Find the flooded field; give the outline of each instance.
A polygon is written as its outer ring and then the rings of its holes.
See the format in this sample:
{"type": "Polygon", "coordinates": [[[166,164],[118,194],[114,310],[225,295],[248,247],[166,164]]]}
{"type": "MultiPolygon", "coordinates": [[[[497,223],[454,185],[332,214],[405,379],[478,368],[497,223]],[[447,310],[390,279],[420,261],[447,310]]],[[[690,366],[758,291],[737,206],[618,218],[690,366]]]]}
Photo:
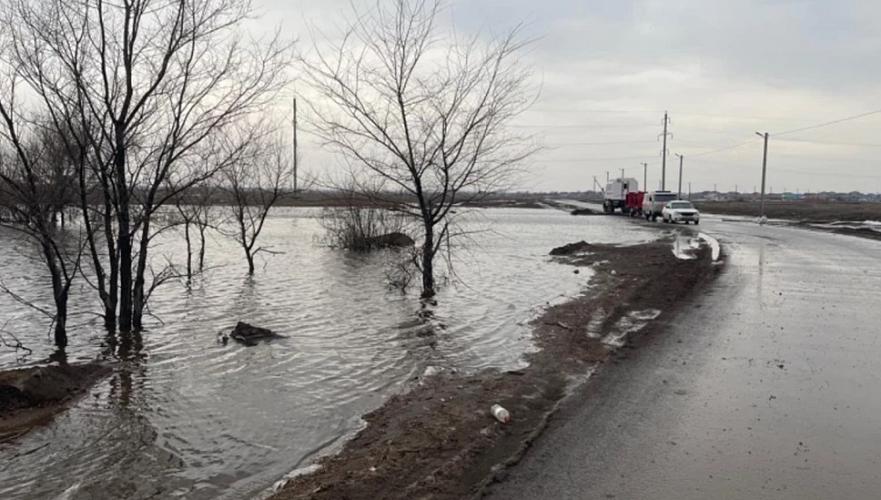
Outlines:
{"type": "MultiPolygon", "coordinates": [[[[107,357],[118,362],[113,374],[53,422],[9,443],[0,444],[0,498],[168,498],[246,498],[259,494],[295,467],[306,465],[317,454],[331,451],[361,426],[360,415],[375,408],[430,366],[468,371],[491,367],[509,368],[522,364],[522,354],[533,348],[527,322],[548,302],[576,293],[590,277],[548,259],[550,248],[582,239],[600,243],[629,243],[652,239],[656,233],[607,217],[574,217],[557,210],[491,209],[465,215],[463,225],[476,232],[457,254],[455,270],[459,280],[439,291],[438,305],[423,311],[416,296],[389,290],[384,281],[390,254],[356,255],[327,248],[320,243],[322,231],[313,209],[280,209],[270,219],[260,242],[280,254],[265,255],[255,276],[247,279],[245,265],[235,244],[218,236],[210,240],[207,259],[211,269],[190,289],[174,283],[156,292],[149,329],[137,337],[106,336],[94,314],[94,294],[81,282],[75,296],[69,361],[107,357]],[[218,344],[216,334],[241,320],[270,328],[287,338],[254,347],[218,344]]],[[[6,285],[31,299],[45,298],[40,264],[6,231],[0,237],[4,259],[0,264],[0,275],[6,285]]],[[[46,323],[5,294],[0,297],[0,318],[34,352],[25,362],[44,361],[53,351],[46,323]]],[[[154,252],[180,263],[183,244],[169,237],[154,252]]],[[[19,366],[18,354],[6,348],[0,349],[0,370],[19,366]]]]}

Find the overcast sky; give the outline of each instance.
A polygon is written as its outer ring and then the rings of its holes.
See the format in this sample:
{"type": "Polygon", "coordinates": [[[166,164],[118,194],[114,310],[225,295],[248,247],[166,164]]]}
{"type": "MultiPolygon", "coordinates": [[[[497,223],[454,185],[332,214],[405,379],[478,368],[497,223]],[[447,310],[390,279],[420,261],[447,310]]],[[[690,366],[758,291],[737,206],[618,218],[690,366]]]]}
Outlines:
{"type": "MultiPolygon", "coordinates": [[[[620,175],[621,169],[643,182],[642,162],[648,162],[649,185],[656,188],[661,170],[661,146],[658,141],[665,109],[671,116],[667,187],[676,190],[679,153],[685,155],[685,188],[690,180],[695,191],[710,189],[751,191],[760,184],[762,141],[754,132],[771,132],[768,183],[774,191],[858,190],[881,193],[881,112],[834,125],[774,137],[780,133],[881,109],[881,2],[874,0],[750,0],[728,1],[696,0],[452,0],[442,18],[461,32],[491,35],[525,22],[528,36],[537,38],[526,55],[532,64],[541,93],[536,103],[515,125],[538,134],[546,149],[530,161],[523,190],[590,190],[593,176],[620,175]]],[[[304,50],[310,39],[307,23],[331,34],[339,28],[343,14],[350,11],[349,0],[255,0],[267,27],[280,23],[285,34],[299,39],[304,50]]],[[[315,174],[332,167],[336,159],[307,136],[303,138],[302,165],[315,174]]]]}

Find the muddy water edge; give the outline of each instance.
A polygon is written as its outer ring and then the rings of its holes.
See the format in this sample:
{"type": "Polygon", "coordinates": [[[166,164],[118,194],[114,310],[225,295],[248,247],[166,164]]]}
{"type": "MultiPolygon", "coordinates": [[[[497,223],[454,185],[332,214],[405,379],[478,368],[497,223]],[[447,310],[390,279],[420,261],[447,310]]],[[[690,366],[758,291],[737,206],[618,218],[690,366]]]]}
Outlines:
{"type": "Polygon", "coordinates": [[[641,346],[640,340],[663,332],[664,318],[676,310],[689,297],[721,272],[722,262],[713,262],[711,251],[705,244],[695,250],[696,259],[678,259],[671,250],[672,238],[626,247],[580,243],[558,249],[555,257],[575,271],[590,266],[595,273],[588,287],[575,299],[550,307],[531,324],[538,350],[526,355],[529,366],[513,371],[486,370],[470,375],[442,372],[413,381],[412,391],[392,397],[381,407],[363,417],[368,425],[346,444],[339,454],[321,459],[316,470],[295,477],[271,497],[275,500],[308,498],[325,499],[352,498],[459,498],[480,495],[486,484],[503,478],[507,467],[517,461],[543,429],[556,408],[577,383],[590,383],[590,375],[597,370],[613,369],[618,360],[641,346]],[[510,410],[514,420],[506,426],[495,421],[488,410],[495,402],[510,410]],[[630,329],[622,348],[607,339],[620,340],[622,328],[630,329]],[[654,318],[635,329],[633,318],[654,318]]]}

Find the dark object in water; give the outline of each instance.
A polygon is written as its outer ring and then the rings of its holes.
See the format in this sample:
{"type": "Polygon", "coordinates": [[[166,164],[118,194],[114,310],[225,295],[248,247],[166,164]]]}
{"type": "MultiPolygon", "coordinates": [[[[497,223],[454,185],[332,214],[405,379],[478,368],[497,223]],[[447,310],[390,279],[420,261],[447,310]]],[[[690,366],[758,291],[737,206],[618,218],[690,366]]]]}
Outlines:
{"type": "Polygon", "coordinates": [[[268,329],[258,327],[242,322],[238,322],[230,335],[231,338],[247,346],[253,346],[262,340],[269,340],[283,337],[275,333],[268,329]]]}
{"type": "Polygon", "coordinates": [[[416,242],[406,234],[398,232],[389,233],[377,236],[364,238],[361,246],[368,248],[399,248],[413,246],[416,242]]]}

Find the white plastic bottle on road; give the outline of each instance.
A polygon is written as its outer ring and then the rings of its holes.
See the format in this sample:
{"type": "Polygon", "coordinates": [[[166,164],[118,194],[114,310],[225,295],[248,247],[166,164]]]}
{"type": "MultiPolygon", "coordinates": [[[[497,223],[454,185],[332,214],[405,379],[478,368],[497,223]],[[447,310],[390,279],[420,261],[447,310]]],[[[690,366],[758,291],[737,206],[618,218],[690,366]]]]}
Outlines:
{"type": "Polygon", "coordinates": [[[494,404],[491,408],[491,413],[500,423],[505,424],[509,423],[511,420],[511,416],[508,410],[498,404],[494,404]]]}

